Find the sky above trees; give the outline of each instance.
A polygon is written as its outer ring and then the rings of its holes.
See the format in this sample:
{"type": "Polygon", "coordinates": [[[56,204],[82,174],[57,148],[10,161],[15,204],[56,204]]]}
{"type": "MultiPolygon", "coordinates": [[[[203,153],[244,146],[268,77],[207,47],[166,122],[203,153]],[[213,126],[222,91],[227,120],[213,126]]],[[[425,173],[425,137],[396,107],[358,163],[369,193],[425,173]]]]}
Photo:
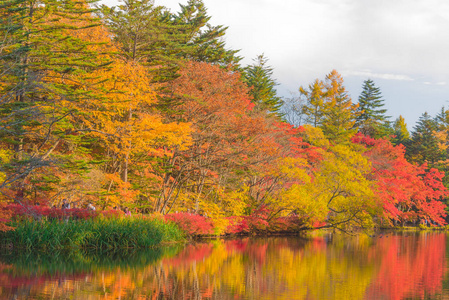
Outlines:
{"type": "MultiPolygon", "coordinates": [[[[278,88],[280,96],[289,97],[291,92],[298,94],[299,86],[308,84],[335,69],[341,73],[352,99],[356,101],[362,89],[363,81],[370,78],[380,87],[388,112],[394,119],[402,113],[410,130],[421,114],[426,111],[433,115],[444,105],[448,107],[449,93],[449,60],[447,56],[449,45],[446,33],[449,29],[449,3],[443,0],[400,0],[396,1],[338,0],[305,0],[301,1],[289,0],[278,1],[272,0],[226,0],[203,0],[212,19],[211,24],[229,26],[226,36],[226,45],[233,49],[241,49],[240,55],[244,57],[242,64],[250,64],[256,56],[264,53],[274,71],[273,75],[280,84],[278,88]]],[[[155,0],[155,4],[165,6],[173,11],[179,11],[179,3],[186,4],[188,0],[155,0]]],[[[107,5],[118,3],[114,0],[106,0],[107,5]]]]}

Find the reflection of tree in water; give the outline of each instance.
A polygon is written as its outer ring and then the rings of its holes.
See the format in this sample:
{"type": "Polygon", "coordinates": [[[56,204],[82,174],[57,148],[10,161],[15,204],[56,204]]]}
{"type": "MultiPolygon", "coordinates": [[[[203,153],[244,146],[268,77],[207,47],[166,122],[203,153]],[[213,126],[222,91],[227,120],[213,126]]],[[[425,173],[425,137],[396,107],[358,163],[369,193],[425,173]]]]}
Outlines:
{"type": "Polygon", "coordinates": [[[74,299],[135,299],[140,297],[154,299],[277,299],[281,298],[296,299],[376,299],[380,298],[395,299],[412,298],[441,293],[444,267],[445,234],[406,236],[393,236],[373,239],[363,236],[353,238],[345,236],[335,236],[332,240],[319,237],[308,240],[296,238],[273,238],[245,239],[192,244],[179,249],[168,250],[164,249],[144,253],[130,252],[105,255],[87,253],[69,256],[72,262],[64,265],[64,255],[56,255],[53,259],[7,256],[0,268],[0,279],[15,283],[14,279],[37,278],[38,282],[23,282],[14,286],[6,284],[0,291],[0,298],[10,298],[15,295],[22,299],[50,295],[61,298],[69,296],[74,299]]]}
{"type": "Polygon", "coordinates": [[[11,297],[17,296],[20,299],[29,297],[35,293],[44,293],[50,285],[53,292],[59,289],[62,296],[68,291],[71,293],[76,291],[74,283],[85,281],[90,282],[100,273],[103,275],[110,272],[132,270],[141,270],[154,263],[164,255],[174,255],[179,251],[179,247],[173,247],[164,249],[153,249],[146,251],[139,251],[129,250],[102,252],[94,251],[72,252],[40,253],[3,253],[0,257],[0,288],[0,299],[5,295],[1,294],[7,292],[11,297]]]}
{"type": "Polygon", "coordinates": [[[382,297],[394,300],[399,299],[417,298],[423,299],[427,296],[434,296],[442,292],[443,288],[443,280],[446,268],[446,261],[445,257],[446,247],[446,238],[445,234],[425,233],[420,235],[394,236],[387,238],[378,239],[376,247],[372,250],[371,255],[378,257],[379,267],[376,278],[367,294],[370,299],[381,299],[382,297]]]}

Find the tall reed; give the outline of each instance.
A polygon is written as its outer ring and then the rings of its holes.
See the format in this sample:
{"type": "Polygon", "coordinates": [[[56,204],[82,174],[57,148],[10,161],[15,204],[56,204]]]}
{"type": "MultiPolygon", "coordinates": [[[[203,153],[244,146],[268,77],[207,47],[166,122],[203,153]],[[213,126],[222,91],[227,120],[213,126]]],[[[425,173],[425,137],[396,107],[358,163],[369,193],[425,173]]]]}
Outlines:
{"type": "Polygon", "coordinates": [[[175,225],[156,218],[152,219],[146,218],[101,218],[82,220],[49,220],[33,221],[27,220],[12,224],[15,228],[15,230],[0,233],[0,243],[5,246],[23,249],[54,250],[69,249],[107,249],[130,248],[144,248],[153,247],[165,242],[173,242],[183,240],[183,234],[175,225]]]}

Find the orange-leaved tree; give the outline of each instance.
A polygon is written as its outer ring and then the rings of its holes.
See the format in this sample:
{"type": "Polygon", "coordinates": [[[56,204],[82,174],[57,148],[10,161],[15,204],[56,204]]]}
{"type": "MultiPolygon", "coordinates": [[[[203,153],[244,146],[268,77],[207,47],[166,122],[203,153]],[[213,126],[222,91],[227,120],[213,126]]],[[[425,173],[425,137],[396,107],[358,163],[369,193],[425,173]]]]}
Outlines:
{"type": "Polygon", "coordinates": [[[179,114],[173,114],[170,119],[179,121],[186,120],[192,122],[192,145],[186,150],[176,149],[165,159],[162,169],[166,172],[159,198],[155,205],[155,211],[167,212],[179,202],[178,208],[183,210],[188,209],[225,213],[241,214],[244,204],[242,200],[243,190],[238,196],[234,193],[232,197],[225,197],[225,193],[239,191],[241,184],[241,179],[247,169],[249,158],[256,147],[258,137],[266,131],[265,121],[262,116],[253,115],[251,110],[253,105],[249,96],[247,86],[240,80],[240,74],[209,64],[198,62],[187,62],[180,72],[180,77],[171,83],[169,87],[174,95],[178,96],[181,102],[179,114]],[[234,199],[232,203],[226,203],[229,199],[234,199]]]}

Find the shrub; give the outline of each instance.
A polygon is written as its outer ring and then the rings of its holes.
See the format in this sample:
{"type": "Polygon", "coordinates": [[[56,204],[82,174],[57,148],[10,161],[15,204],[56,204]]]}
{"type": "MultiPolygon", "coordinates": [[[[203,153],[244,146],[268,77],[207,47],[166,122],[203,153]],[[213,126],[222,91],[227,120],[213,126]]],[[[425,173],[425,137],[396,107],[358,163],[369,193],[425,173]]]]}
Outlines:
{"type": "Polygon", "coordinates": [[[267,231],[269,227],[268,218],[269,214],[269,210],[264,206],[259,209],[253,211],[251,215],[247,216],[237,217],[230,217],[229,219],[231,224],[226,231],[227,233],[232,234],[255,234],[267,231]]]}
{"type": "Polygon", "coordinates": [[[197,214],[185,213],[175,213],[171,214],[164,215],[165,219],[175,224],[189,236],[208,235],[213,234],[214,230],[214,227],[211,219],[205,217],[197,214]]]}
{"type": "Polygon", "coordinates": [[[306,227],[306,223],[301,219],[294,215],[290,215],[290,216],[275,218],[271,221],[269,222],[269,226],[268,230],[271,232],[296,232],[302,230],[306,227]]]}
{"type": "Polygon", "coordinates": [[[306,224],[305,220],[299,218],[298,216],[294,215],[269,219],[269,210],[263,207],[262,209],[255,211],[252,215],[239,217],[229,217],[228,219],[230,224],[226,230],[226,234],[251,234],[274,233],[297,232],[306,228],[306,224]]]}
{"type": "Polygon", "coordinates": [[[68,209],[51,208],[47,206],[25,205],[14,204],[10,204],[5,208],[10,211],[13,218],[17,219],[21,217],[48,217],[48,218],[61,220],[69,218],[80,219],[84,220],[93,218],[99,215],[99,211],[92,211],[85,209],[80,208],[68,209]]]}

